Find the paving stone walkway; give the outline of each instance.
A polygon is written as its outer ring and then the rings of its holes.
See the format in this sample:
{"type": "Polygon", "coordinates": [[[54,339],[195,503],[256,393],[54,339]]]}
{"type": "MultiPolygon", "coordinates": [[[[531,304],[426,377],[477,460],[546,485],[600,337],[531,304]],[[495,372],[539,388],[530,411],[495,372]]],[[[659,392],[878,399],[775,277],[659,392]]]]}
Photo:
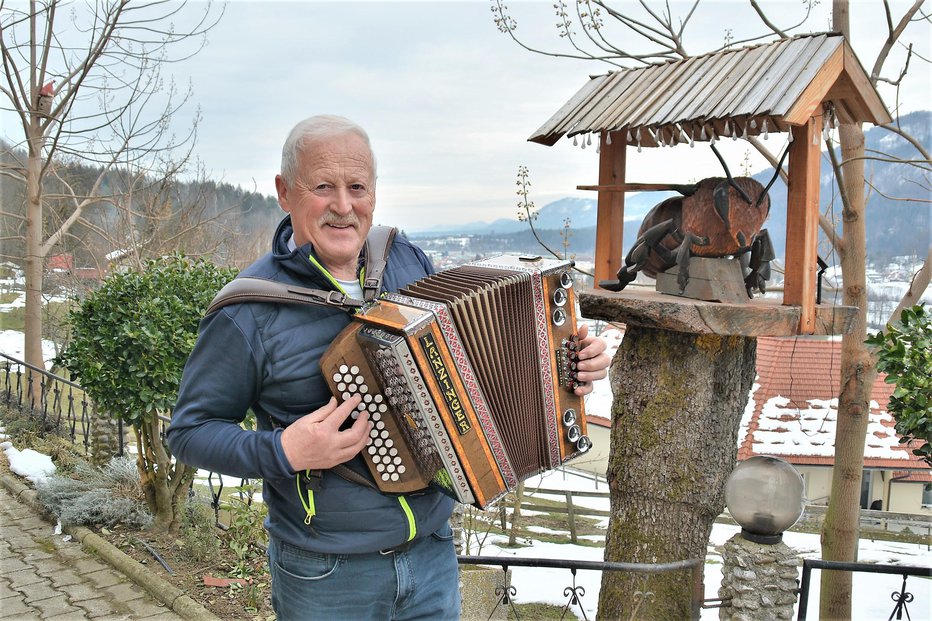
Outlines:
{"type": "Polygon", "coordinates": [[[81,544],[75,541],[65,541],[61,535],[54,535],[54,526],[37,515],[34,509],[16,499],[0,485],[0,619],[45,620],[67,621],[91,619],[101,621],[130,620],[163,621],[182,620],[180,616],[153,598],[123,574],[83,550],[81,544]]]}

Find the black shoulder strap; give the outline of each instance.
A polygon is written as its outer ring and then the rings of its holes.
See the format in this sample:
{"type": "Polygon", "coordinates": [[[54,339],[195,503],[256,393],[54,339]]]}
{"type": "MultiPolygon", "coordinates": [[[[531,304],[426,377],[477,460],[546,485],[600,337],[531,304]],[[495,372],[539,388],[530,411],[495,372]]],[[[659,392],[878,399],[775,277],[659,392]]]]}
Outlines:
{"type": "MultiPolygon", "coordinates": [[[[307,288],[262,278],[248,277],[240,277],[233,280],[223,287],[213,299],[205,314],[210,314],[227,305],[249,302],[284,303],[327,305],[351,311],[364,305],[364,301],[351,298],[340,292],[307,288]]],[[[363,288],[365,302],[371,301],[378,295],[391,246],[396,231],[395,227],[377,226],[371,229],[366,241],[366,270],[363,288]]]]}

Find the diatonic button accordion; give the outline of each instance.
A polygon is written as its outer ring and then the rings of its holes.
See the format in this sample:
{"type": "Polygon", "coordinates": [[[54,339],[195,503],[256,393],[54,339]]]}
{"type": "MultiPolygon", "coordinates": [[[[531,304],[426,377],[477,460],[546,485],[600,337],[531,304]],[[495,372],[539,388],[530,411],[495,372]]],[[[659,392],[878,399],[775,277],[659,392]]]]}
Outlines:
{"type": "Polygon", "coordinates": [[[354,315],[354,321],[338,335],[321,360],[321,369],[338,401],[344,401],[357,394],[363,397],[352,417],[367,410],[374,427],[362,456],[379,489],[388,493],[413,493],[435,485],[461,502],[483,508],[496,501],[526,478],[557,467],[590,448],[583,399],[575,395],[579,341],[576,332],[575,296],[570,262],[530,257],[501,256],[453,268],[420,280],[397,293],[386,294],[354,315]]]}

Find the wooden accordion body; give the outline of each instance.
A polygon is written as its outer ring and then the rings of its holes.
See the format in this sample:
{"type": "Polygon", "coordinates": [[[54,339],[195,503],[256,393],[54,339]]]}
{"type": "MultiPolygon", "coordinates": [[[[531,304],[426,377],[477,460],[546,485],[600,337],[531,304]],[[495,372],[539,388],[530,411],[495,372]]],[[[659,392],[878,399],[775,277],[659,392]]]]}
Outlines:
{"type": "Polygon", "coordinates": [[[413,493],[434,484],[461,502],[485,508],[526,478],[558,466],[590,448],[582,397],[575,396],[577,347],[575,304],[570,262],[526,257],[503,256],[460,266],[419,280],[397,294],[387,294],[355,315],[352,323],[341,332],[321,359],[321,370],[338,400],[343,401],[358,393],[364,397],[353,417],[367,409],[374,426],[362,455],[379,489],[389,493],[413,493]]]}

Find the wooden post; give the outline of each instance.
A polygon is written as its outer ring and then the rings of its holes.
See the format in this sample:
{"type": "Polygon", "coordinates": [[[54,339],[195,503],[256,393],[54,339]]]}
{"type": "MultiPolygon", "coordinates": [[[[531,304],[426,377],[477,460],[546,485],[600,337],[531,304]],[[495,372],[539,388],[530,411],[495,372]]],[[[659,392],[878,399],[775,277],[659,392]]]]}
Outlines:
{"type": "MultiPolygon", "coordinates": [[[[622,263],[623,253],[624,191],[600,190],[598,192],[598,201],[594,279],[596,288],[601,280],[614,280],[622,263]]],[[[599,186],[608,186],[622,184],[625,180],[625,167],[626,145],[623,134],[617,134],[611,144],[608,143],[608,132],[602,132],[600,140],[599,186]]]]}
{"type": "Polygon", "coordinates": [[[565,493],[567,508],[568,520],[571,542],[576,545],[577,542],[577,534],[575,522],[575,516],[572,491],[566,489],[565,493]]]}
{"type": "Polygon", "coordinates": [[[817,264],[817,242],[819,210],[820,155],[822,115],[810,117],[809,122],[804,125],[791,127],[793,142],[790,146],[788,179],[786,242],[786,262],[783,304],[801,306],[799,334],[811,334],[815,332],[815,311],[817,264]]]}
{"type": "Polygon", "coordinates": [[[516,546],[516,536],[518,531],[521,515],[521,507],[524,497],[524,481],[520,481],[515,491],[515,495],[513,507],[511,527],[509,533],[508,546],[516,546]]]}

